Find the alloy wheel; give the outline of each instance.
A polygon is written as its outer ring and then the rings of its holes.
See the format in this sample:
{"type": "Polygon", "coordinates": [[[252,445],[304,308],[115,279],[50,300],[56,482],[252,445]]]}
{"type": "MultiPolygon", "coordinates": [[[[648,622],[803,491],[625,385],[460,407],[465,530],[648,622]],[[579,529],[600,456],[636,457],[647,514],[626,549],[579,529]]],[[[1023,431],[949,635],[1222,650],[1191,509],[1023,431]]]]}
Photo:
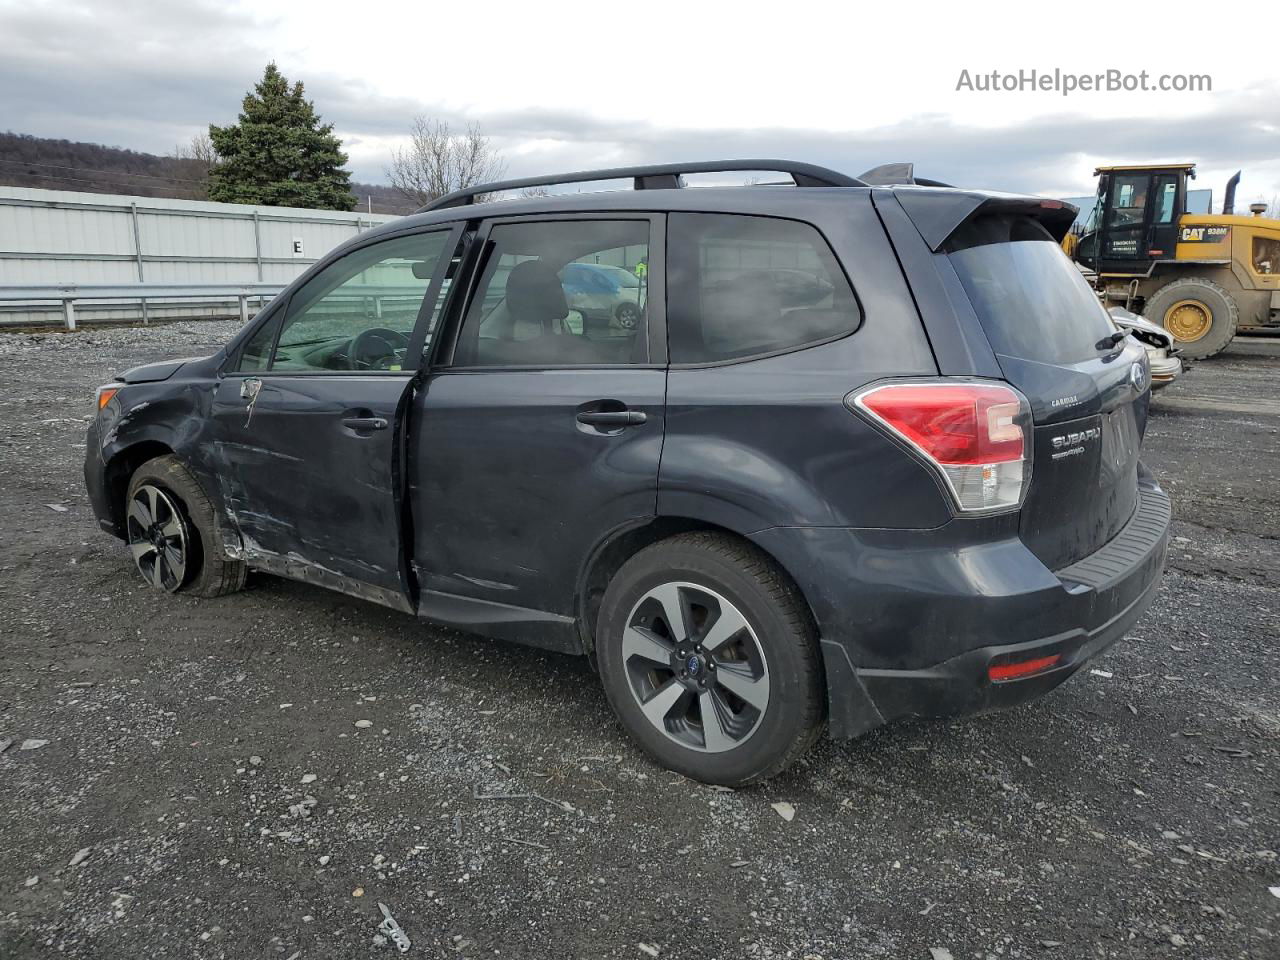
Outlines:
{"type": "Polygon", "coordinates": [[[741,611],[723,596],[705,587],[687,582],[669,582],[650,589],[636,604],[629,615],[622,643],[622,658],[629,686],[645,718],[667,737],[688,748],[717,754],[740,746],[757,730],[769,704],[770,678],[765,655],[754,630],[741,611]]]}
{"type": "Polygon", "coordinates": [[[143,484],[134,493],[127,510],[127,532],[130,551],[143,578],[152,586],[173,593],[182,586],[186,576],[189,545],[189,536],[186,523],[175,499],[164,490],[151,484],[143,484]]]}

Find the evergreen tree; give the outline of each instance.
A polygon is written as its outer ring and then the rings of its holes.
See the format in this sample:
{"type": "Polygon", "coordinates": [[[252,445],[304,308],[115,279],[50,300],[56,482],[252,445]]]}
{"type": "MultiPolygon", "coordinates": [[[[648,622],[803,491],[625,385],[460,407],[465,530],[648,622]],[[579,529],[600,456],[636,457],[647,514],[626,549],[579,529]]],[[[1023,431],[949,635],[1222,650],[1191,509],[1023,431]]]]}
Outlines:
{"type": "Polygon", "coordinates": [[[321,124],[312,103],[306,99],[301,81],[291,86],[272,61],[266,68],[263,78],[244,99],[238,123],[226,127],[210,126],[209,133],[219,160],[210,172],[209,199],[215,201],[351,211],[357,199],[350,192],[350,172],[343,168],[347,161],[331,124],[321,124]]]}

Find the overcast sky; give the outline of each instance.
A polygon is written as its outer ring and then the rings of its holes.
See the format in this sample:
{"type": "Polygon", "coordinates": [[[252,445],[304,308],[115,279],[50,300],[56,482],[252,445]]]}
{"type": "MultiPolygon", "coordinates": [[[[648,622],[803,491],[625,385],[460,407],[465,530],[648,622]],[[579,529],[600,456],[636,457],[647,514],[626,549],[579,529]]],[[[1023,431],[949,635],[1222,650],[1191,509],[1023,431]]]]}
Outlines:
{"type": "Polygon", "coordinates": [[[1229,173],[1243,168],[1242,201],[1280,197],[1280,81],[1273,3],[1182,4],[1090,10],[1057,4],[1040,11],[1025,3],[879,5],[879,16],[851,3],[803,4],[621,2],[605,4],[489,0],[481,4],[391,0],[348,2],[153,0],[54,2],[0,0],[0,129],[166,153],[208,124],[233,122],[245,92],[272,58],[290,79],[302,80],[323,117],[337,126],[357,179],[381,183],[390,153],[418,113],[462,125],[476,120],[502,151],[512,176],[649,161],[774,155],[824,164],[855,174],[885,161],[913,160],[920,175],[959,184],[1067,196],[1093,193],[1092,169],[1098,163],[1198,161],[1200,187],[1212,187],[1217,204],[1229,173]],[[1209,74],[1213,92],[980,92],[955,89],[962,74],[1056,69],[1081,75],[1107,71],[1209,74]]]}

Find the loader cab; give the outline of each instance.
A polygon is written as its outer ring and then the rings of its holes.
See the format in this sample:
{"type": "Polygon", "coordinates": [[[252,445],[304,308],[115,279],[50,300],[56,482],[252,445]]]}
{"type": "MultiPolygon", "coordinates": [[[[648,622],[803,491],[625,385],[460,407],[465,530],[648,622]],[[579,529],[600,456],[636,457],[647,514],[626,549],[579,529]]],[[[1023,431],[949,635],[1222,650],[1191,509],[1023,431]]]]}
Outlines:
{"type": "Polygon", "coordinates": [[[1094,172],[1099,178],[1097,201],[1076,248],[1076,259],[1100,274],[1148,274],[1150,262],[1174,258],[1180,217],[1186,212],[1188,178],[1194,177],[1194,163],[1159,166],[1101,167],[1094,172]]]}

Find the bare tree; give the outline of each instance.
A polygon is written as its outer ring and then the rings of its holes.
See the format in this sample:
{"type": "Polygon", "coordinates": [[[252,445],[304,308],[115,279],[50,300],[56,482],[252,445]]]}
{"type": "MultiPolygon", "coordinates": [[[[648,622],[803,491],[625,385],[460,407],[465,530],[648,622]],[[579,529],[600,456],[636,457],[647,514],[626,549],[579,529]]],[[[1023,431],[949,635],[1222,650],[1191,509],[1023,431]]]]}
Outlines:
{"type": "Polygon", "coordinates": [[[180,144],[176,146],[172,155],[172,159],[179,161],[184,173],[189,175],[194,174],[195,183],[192,189],[200,199],[207,199],[209,174],[218,160],[217,152],[207,132],[203,132],[193,136],[187,144],[180,144]]]}
{"type": "Polygon", "coordinates": [[[207,132],[203,132],[193,136],[187,144],[179,144],[175,149],[173,155],[174,159],[195,161],[210,169],[218,160],[217,152],[207,132]]]}
{"type": "Polygon", "coordinates": [[[393,153],[391,166],[384,170],[393,187],[406,197],[419,204],[426,204],[452,191],[501,178],[506,168],[505,162],[476,124],[469,124],[464,133],[454,133],[448,123],[420,116],[415,119],[408,146],[393,153]]]}

